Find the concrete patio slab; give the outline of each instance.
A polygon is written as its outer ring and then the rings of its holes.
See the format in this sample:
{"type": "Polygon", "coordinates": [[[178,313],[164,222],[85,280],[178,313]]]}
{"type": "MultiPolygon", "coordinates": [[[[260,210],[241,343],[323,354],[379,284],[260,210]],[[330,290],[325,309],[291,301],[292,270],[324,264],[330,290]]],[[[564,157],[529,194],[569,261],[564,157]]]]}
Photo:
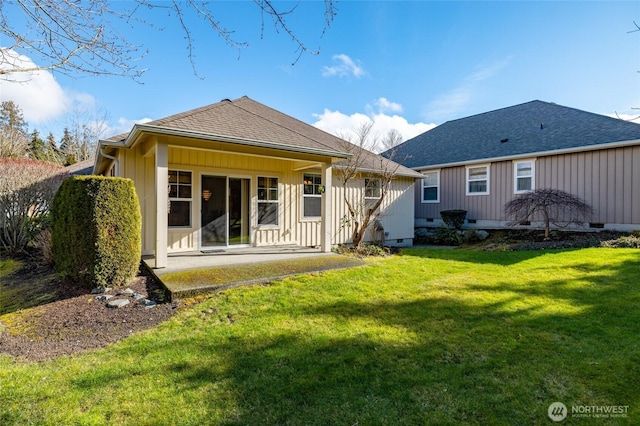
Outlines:
{"type": "Polygon", "coordinates": [[[153,256],[144,256],[143,260],[147,265],[158,277],[175,272],[196,269],[225,266],[237,266],[245,264],[298,259],[310,257],[329,256],[337,256],[336,254],[322,252],[318,249],[293,245],[283,245],[283,246],[227,248],[199,251],[182,252],[169,254],[166,268],[153,269],[153,256]]]}
{"type": "MultiPolygon", "coordinates": [[[[166,268],[152,269],[153,257],[142,258],[150,272],[158,278],[171,294],[171,299],[189,297],[204,293],[211,293],[238,286],[267,282],[294,275],[278,269],[283,267],[283,263],[296,261],[302,259],[310,259],[302,268],[298,267],[299,273],[310,273],[334,269],[353,267],[365,264],[361,259],[330,253],[322,252],[318,249],[295,246],[273,246],[269,247],[259,247],[224,249],[199,252],[185,252],[168,255],[168,263],[166,268]],[[169,274],[186,271],[213,268],[233,268],[252,269],[254,265],[262,265],[272,263],[273,267],[260,267],[260,277],[247,280],[232,280],[228,282],[206,282],[188,285],[165,282],[162,277],[166,277],[170,280],[169,274]]],[[[238,276],[244,275],[238,272],[238,276]]]]}

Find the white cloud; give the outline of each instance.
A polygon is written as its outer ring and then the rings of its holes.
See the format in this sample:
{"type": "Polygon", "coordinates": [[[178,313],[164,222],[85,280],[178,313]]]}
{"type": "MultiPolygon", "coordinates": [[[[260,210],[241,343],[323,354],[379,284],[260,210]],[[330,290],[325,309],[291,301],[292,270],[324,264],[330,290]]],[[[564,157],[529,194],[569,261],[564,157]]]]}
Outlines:
{"type": "Polygon", "coordinates": [[[127,133],[132,130],[134,124],[143,124],[154,120],[150,118],[134,119],[129,119],[121,117],[117,120],[117,124],[107,126],[106,130],[102,134],[104,138],[107,138],[125,133],[127,133]]]}
{"type": "Polygon", "coordinates": [[[366,74],[365,70],[348,56],[344,54],[333,55],[332,59],[336,64],[332,66],[324,66],[323,68],[322,75],[326,77],[331,77],[335,76],[342,77],[347,77],[352,76],[356,78],[360,78],[366,74]]]}
{"type": "MultiPolygon", "coordinates": [[[[383,137],[391,130],[395,130],[402,135],[403,141],[410,139],[435,127],[437,124],[429,124],[420,122],[416,123],[410,123],[402,116],[395,114],[389,114],[386,112],[401,112],[403,107],[399,104],[390,102],[385,98],[379,98],[373,103],[379,108],[376,110],[369,104],[365,106],[366,113],[354,113],[349,115],[338,111],[332,111],[325,108],[323,114],[313,114],[318,120],[312,124],[318,128],[334,135],[347,138],[355,136],[355,130],[368,123],[373,122],[373,135],[377,135],[379,138],[383,137]]],[[[376,150],[381,150],[382,146],[378,146],[376,150]]]]}
{"type": "Polygon", "coordinates": [[[490,78],[497,74],[511,62],[513,56],[510,56],[492,64],[479,66],[470,74],[465,77],[458,86],[443,94],[431,102],[427,107],[424,115],[432,119],[447,119],[454,118],[458,115],[472,102],[481,82],[490,78]]]}
{"type": "MultiPolygon", "coordinates": [[[[35,72],[13,73],[4,75],[0,80],[0,101],[13,100],[22,110],[26,121],[34,123],[43,123],[56,118],[63,114],[68,108],[69,97],[55,80],[52,74],[47,71],[33,71],[35,72]]],[[[0,68],[7,69],[18,66],[31,68],[37,66],[27,56],[21,55],[10,49],[3,49],[2,60],[0,68]]]]}

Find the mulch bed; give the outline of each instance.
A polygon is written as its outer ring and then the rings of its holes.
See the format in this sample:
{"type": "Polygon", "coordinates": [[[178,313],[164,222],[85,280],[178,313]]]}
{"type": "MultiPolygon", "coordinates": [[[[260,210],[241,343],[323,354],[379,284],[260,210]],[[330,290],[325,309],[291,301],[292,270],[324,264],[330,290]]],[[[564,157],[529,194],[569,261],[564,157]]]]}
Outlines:
{"type": "MultiPolygon", "coordinates": [[[[159,303],[151,308],[146,308],[131,298],[129,305],[119,308],[108,308],[105,301],[97,301],[91,291],[60,281],[54,283],[59,289],[53,302],[22,311],[17,311],[4,316],[0,330],[0,352],[29,361],[37,361],[61,355],[72,354],[91,349],[100,348],[143,330],[150,328],[167,319],[177,311],[177,303],[166,302],[163,287],[142,267],[136,278],[126,287],[159,303]]],[[[6,285],[18,282],[28,274],[31,278],[34,273],[51,274],[51,270],[35,269],[26,264],[24,268],[8,277],[6,285]]],[[[110,293],[115,295],[118,289],[114,289],[110,293]]]]}

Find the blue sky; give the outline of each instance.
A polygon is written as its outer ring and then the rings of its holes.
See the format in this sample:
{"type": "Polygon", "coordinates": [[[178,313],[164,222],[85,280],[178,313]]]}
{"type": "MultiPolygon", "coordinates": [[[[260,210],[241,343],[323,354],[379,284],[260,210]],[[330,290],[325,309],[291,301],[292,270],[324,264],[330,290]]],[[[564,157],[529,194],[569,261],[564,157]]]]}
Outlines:
{"type": "Polygon", "coordinates": [[[303,54],[297,61],[296,45],[281,31],[277,33],[268,18],[264,21],[253,2],[243,1],[215,2],[213,8],[223,25],[235,31],[235,38],[250,45],[238,52],[196,20],[189,22],[195,38],[197,77],[188,61],[185,38],[174,20],[159,12],[149,16],[163,31],[143,26],[122,29],[126,38],[150,51],[140,64],[149,69],[138,82],[122,77],[63,76],[57,73],[42,73],[21,84],[4,81],[0,83],[0,99],[14,99],[23,109],[32,129],[57,132],[79,110],[88,110],[95,116],[107,116],[109,125],[103,137],[129,130],[133,122],[158,118],[219,101],[246,96],[333,133],[344,134],[369,119],[381,134],[394,127],[407,139],[442,122],[538,99],[602,114],[632,116],[640,103],[640,33],[628,33],[640,19],[640,2],[544,1],[516,2],[350,1],[338,1],[336,17],[323,36],[323,3],[302,1],[286,21],[309,48],[320,50],[318,55],[303,54]]]}

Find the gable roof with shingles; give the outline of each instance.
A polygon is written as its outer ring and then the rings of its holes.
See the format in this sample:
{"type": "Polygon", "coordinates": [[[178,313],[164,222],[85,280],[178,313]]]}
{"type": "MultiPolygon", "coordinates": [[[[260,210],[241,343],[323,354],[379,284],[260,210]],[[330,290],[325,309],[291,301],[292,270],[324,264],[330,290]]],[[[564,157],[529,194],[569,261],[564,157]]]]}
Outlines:
{"type": "MultiPolygon", "coordinates": [[[[218,136],[240,140],[265,142],[295,148],[318,149],[344,155],[341,145],[342,140],[294,118],[244,96],[233,101],[227,100],[145,123],[144,127],[155,127],[167,130],[185,131],[195,134],[218,136]]],[[[112,142],[126,141],[128,133],[107,139],[112,142]]]]}
{"type": "Polygon", "coordinates": [[[640,145],[640,125],[622,120],[538,100],[529,102],[447,122],[409,140],[395,148],[395,155],[404,166],[417,169],[484,160],[521,157],[525,155],[584,148],[593,149],[599,145],[636,140],[640,145]]]}
{"type": "MultiPolygon", "coordinates": [[[[220,102],[152,121],[138,126],[147,129],[157,129],[189,132],[190,134],[226,138],[242,141],[265,142],[275,146],[286,147],[293,150],[317,150],[343,158],[349,157],[357,147],[351,146],[349,142],[244,96],[235,100],[224,100],[220,102]]],[[[395,167],[392,162],[368,151],[363,156],[362,168],[368,170],[380,170],[381,165],[388,168],[395,167]]],[[[107,139],[106,143],[124,143],[132,133],[127,133],[107,139]]],[[[420,177],[414,171],[401,165],[397,170],[397,175],[420,177]]]]}

